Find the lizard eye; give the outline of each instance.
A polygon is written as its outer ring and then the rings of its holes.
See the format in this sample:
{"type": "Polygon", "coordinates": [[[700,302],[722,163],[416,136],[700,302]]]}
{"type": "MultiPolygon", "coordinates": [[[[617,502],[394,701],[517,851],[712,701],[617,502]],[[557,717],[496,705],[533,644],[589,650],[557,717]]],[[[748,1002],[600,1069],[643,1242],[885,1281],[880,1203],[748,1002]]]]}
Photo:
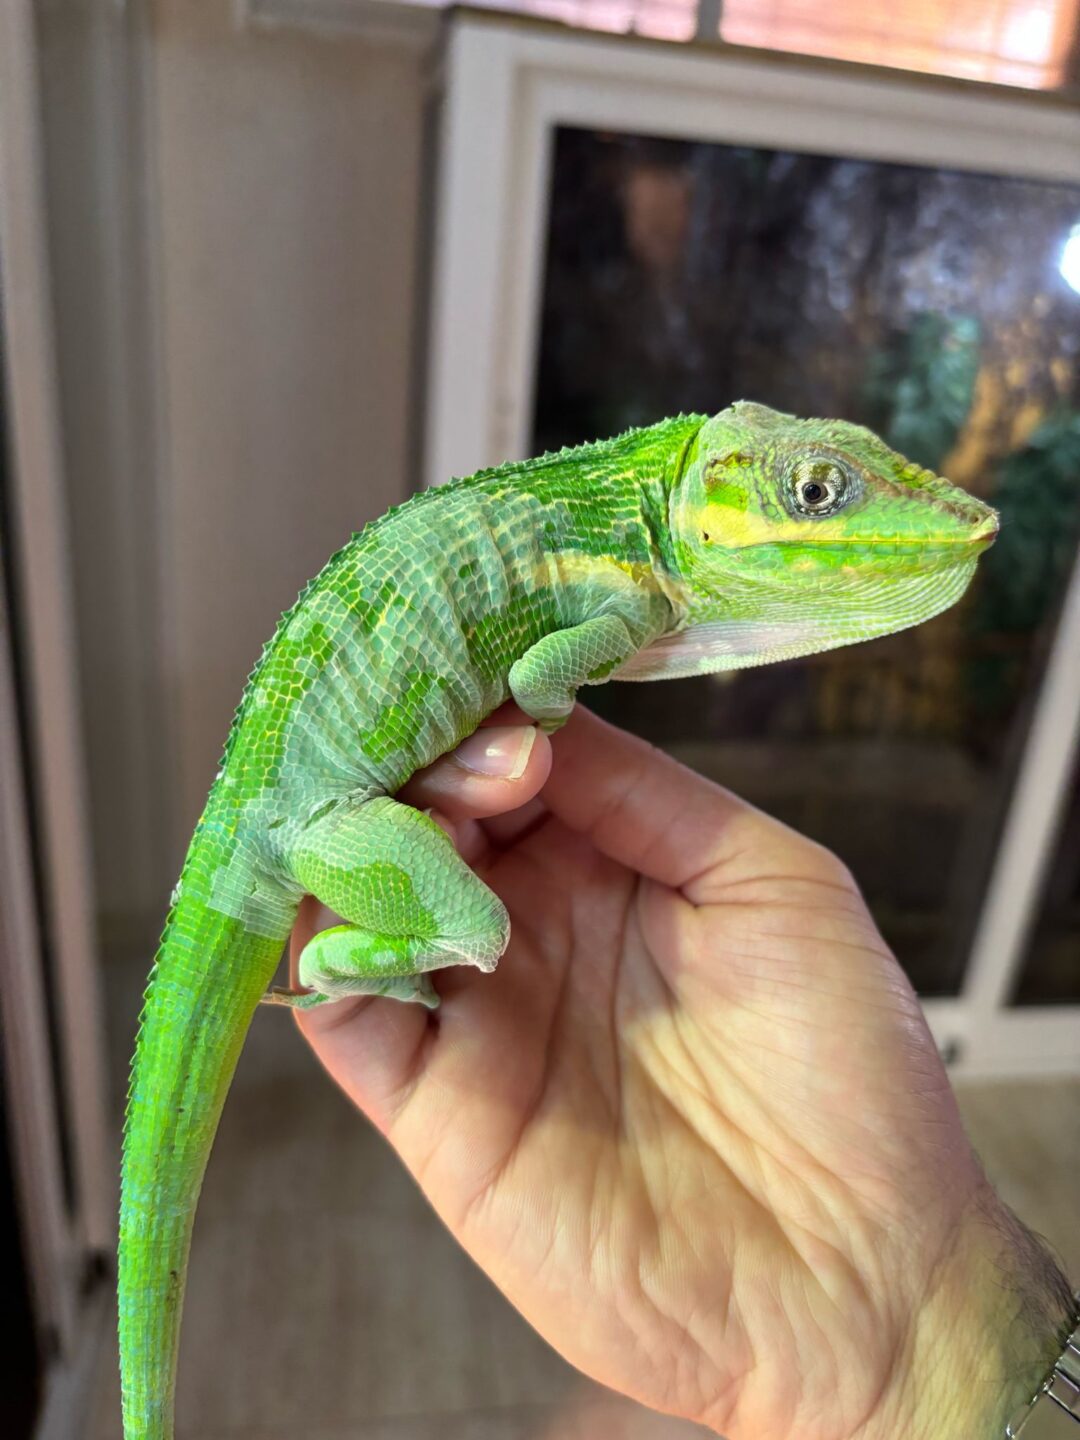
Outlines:
{"type": "Polygon", "coordinates": [[[792,510],[797,515],[820,517],[833,514],[847,502],[853,490],[847,472],[836,462],[829,460],[802,459],[796,462],[791,471],[789,496],[792,510]]]}

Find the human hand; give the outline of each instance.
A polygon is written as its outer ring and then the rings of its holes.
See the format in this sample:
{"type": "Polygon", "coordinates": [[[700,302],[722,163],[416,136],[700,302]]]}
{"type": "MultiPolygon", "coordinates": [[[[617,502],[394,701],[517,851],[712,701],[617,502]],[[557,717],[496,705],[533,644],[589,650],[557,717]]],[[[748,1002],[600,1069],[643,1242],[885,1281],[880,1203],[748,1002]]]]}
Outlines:
{"type": "MultiPolygon", "coordinates": [[[[509,948],[494,976],[461,968],[437,973],[440,1010],[360,998],[296,1013],[301,1029],[332,1076],[393,1143],[452,1232],[533,1325],[580,1370],[654,1408],[694,1419],[735,1440],[880,1440],[995,1436],[1052,1364],[1059,1297],[1031,1239],[993,1196],[966,1139],[947,1079],[909,984],[879,935],[847,871],[830,853],[579,707],[552,744],[537,732],[521,776],[483,779],[447,757],[413,780],[400,797],[443,816],[462,853],[507,904],[514,928],[509,948]]],[[[293,960],[324,920],[309,902],[293,939],[293,960]]],[[[498,731],[514,755],[522,733],[498,731]]],[[[495,723],[521,724],[510,708],[495,723]]]]}

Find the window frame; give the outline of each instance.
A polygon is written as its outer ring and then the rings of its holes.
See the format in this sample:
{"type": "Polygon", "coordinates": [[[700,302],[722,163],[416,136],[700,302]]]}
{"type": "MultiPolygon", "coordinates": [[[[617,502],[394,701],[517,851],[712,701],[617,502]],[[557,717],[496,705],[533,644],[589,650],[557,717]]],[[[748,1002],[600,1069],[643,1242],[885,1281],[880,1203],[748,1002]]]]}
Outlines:
{"type": "MultiPolygon", "coordinates": [[[[428,485],[527,453],[532,421],[554,131],[559,124],[1080,183],[1080,110],[1056,96],[824,61],[602,37],[465,12],[452,16],[446,36],[429,337],[423,479],[428,485]]],[[[1008,1006],[1037,909],[1080,733],[1080,575],[1078,554],[958,997],[926,1000],[924,1008],[940,1047],[964,1076],[1080,1072],[1080,1006],[1008,1006]]]]}

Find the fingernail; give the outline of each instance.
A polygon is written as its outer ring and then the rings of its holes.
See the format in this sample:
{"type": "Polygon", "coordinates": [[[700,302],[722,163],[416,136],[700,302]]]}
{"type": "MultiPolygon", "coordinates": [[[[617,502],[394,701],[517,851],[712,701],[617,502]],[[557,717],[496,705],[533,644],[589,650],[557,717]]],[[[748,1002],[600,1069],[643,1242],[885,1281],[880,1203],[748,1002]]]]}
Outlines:
{"type": "Polygon", "coordinates": [[[481,728],[459,746],[454,753],[455,761],[472,772],[492,777],[513,780],[520,778],[526,769],[536,736],[535,727],[496,727],[481,728]]]}

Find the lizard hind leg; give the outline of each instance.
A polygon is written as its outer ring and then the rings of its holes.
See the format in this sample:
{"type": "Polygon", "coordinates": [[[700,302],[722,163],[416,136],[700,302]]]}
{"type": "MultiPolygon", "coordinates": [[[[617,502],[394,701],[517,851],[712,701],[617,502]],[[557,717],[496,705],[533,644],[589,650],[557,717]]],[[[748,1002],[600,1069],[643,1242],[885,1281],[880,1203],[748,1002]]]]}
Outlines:
{"type": "Polygon", "coordinates": [[[439,1000],[427,972],[450,965],[471,964],[485,971],[493,970],[509,939],[509,921],[503,904],[459,857],[446,833],[424,814],[387,797],[377,797],[358,805],[338,807],[311,823],[294,842],[289,858],[296,880],[347,922],[316,935],[301,953],[298,979],[315,993],[295,996],[272,991],[267,1000],[306,1007],[351,995],[381,995],[435,1007],[439,1000]]]}

